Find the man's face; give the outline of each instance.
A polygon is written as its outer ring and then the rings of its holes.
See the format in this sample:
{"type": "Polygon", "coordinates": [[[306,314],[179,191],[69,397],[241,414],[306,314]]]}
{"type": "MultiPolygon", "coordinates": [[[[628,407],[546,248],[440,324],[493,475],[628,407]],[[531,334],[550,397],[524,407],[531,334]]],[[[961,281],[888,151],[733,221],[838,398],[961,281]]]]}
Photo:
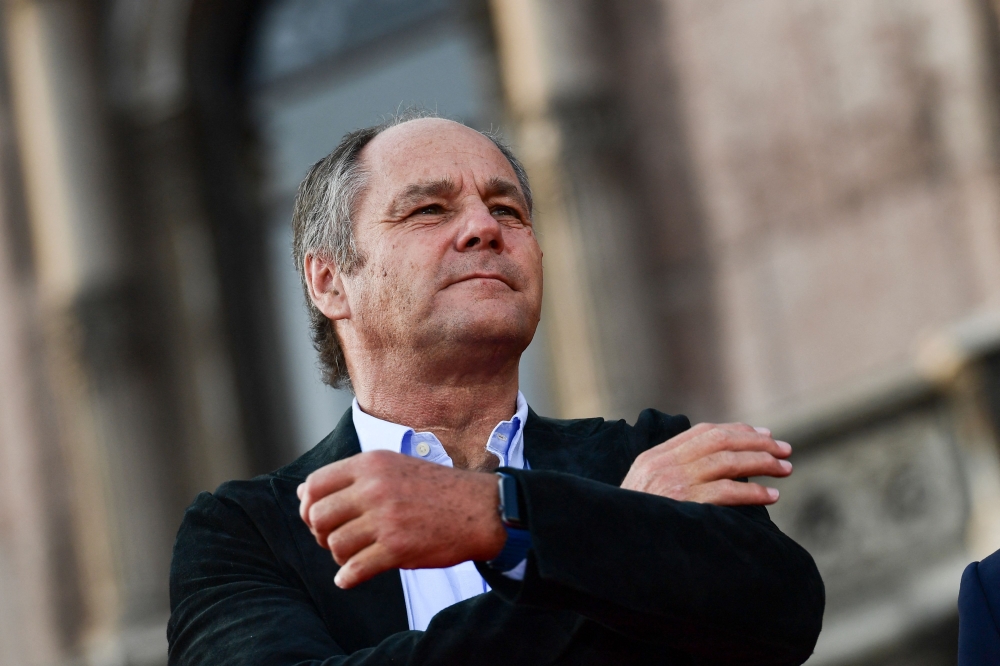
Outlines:
{"type": "Polygon", "coordinates": [[[340,324],[353,330],[340,329],[346,343],[352,337],[369,350],[392,348],[421,354],[426,361],[461,362],[455,355],[475,351],[474,356],[520,354],[532,338],[540,316],[542,289],[542,254],[535,236],[524,197],[510,163],[489,139],[463,125],[439,119],[422,119],[391,128],[374,139],[361,153],[362,166],[368,173],[367,187],[355,215],[355,237],[364,262],[360,269],[344,279],[350,303],[351,319],[340,324]]]}

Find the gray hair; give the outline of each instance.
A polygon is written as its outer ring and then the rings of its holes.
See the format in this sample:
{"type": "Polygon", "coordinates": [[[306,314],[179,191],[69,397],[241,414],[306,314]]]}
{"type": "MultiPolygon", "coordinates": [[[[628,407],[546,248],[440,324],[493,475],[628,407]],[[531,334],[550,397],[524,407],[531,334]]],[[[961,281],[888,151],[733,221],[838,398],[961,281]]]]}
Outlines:
{"type": "MultiPolygon", "coordinates": [[[[324,383],[337,388],[352,388],[344,354],[333,323],[312,302],[305,279],[304,261],[307,254],[317,255],[333,261],[343,274],[351,275],[365,263],[365,257],[356,246],[353,217],[358,199],[366,187],[366,174],[360,163],[360,154],[364,147],[385,130],[411,120],[437,116],[423,111],[410,110],[374,126],[359,129],[346,134],[332,152],[312,166],[298,188],[293,209],[293,260],[303,284],[313,343],[318,353],[324,383]]],[[[530,216],[533,202],[527,174],[522,164],[496,132],[479,132],[489,138],[510,163],[524,195],[530,216]]]]}

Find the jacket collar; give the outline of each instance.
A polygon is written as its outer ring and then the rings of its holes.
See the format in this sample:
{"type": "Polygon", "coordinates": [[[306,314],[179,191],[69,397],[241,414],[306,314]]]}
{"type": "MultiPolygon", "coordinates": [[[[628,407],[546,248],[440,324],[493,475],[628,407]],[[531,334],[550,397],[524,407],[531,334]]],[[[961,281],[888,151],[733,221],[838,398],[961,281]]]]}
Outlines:
{"type": "MultiPolygon", "coordinates": [[[[529,407],[524,430],[524,455],[533,470],[558,471],[618,484],[624,472],[611,463],[615,456],[605,460],[616,448],[603,440],[614,436],[608,422],[600,418],[568,421],[540,417],[529,407]]],[[[336,428],[314,448],[293,462],[273,473],[277,477],[301,482],[312,472],[328,464],[362,452],[354,424],[352,410],[347,409],[336,428]]]]}
{"type": "Polygon", "coordinates": [[[353,421],[352,411],[349,407],[345,412],[335,429],[328,435],[315,447],[288,465],[275,471],[274,476],[302,482],[312,472],[330,463],[361,453],[360,445],[353,421]]]}

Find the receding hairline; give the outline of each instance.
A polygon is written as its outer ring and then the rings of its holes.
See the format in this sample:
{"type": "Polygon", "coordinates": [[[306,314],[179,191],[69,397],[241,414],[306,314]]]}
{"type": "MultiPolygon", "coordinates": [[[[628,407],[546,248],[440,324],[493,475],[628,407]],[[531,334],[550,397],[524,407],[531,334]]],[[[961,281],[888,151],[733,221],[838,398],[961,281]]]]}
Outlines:
{"type": "MultiPolygon", "coordinates": [[[[380,150],[382,145],[395,140],[396,144],[412,139],[406,135],[399,137],[394,136],[408,130],[412,132],[415,125],[438,125],[441,129],[456,130],[472,138],[486,146],[502,159],[503,163],[510,167],[512,173],[516,176],[514,168],[494,137],[455,121],[441,118],[416,118],[389,127],[381,131],[370,139],[358,152],[356,160],[359,166],[363,169],[367,167],[371,153],[375,150],[380,150]]],[[[428,135],[429,143],[441,136],[432,133],[428,135]]]]}
{"type": "Polygon", "coordinates": [[[435,125],[451,129],[458,129],[492,142],[489,138],[481,132],[462,123],[450,119],[437,117],[419,117],[409,119],[385,128],[373,137],[363,148],[359,156],[369,149],[372,145],[376,145],[390,136],[407,130],[411,130],[415,127],[435,125]]]}
{"type": "MultiPolygon", "coordinates": [[[[456,128],[486,145],[500,157],[501,161],[510,172],[511,178],[502,178],[495,176],[489,177],[487,188],[494,189],[500,183],[513,185],[516,191],[516,197],[521,205],[525,207],[530,216],[531,210],[528,195],[523,189],[517,170],[493,137],[459,122],[444,118],[432,117],[422,117],[408,120],[386,128],[374,136],[359,150],[355,159],[357,165],[362,172],[368,172],[370,153],[386,140],[391,140],[393,134],[397,134],[409,126],[418,125],[437,125],[449,129],[456,128]]],[[[424,185],[438,184],[448,179],[421,180],[410,185],[407,189],[415,188],[424,185]]],[[[367,199],[368,189],[367,181],[360,194],[359,200],[367,199]]],[[[394,194],[390,205],[406,193],[406,189],[394,194]]]]}

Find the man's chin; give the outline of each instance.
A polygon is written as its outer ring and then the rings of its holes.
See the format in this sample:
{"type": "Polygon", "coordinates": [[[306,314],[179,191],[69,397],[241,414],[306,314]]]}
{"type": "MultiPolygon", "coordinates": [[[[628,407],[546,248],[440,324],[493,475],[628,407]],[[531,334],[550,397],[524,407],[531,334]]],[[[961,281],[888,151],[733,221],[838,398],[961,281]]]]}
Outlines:
{"type": "Polygon", "coordinates": [[[432,340],[425,340],[433,345],[450,345],[461,346],[488,345],[511,346],[516,349],[522,344],[526,346],[533,336],[539,318],[539,307],[528,294],[511,290],[500,282],[502,288],[477,289],[474,296],[466,292],[446,290],[439,292],[431,310],[422,324],[417,324],[432,340]]]}
{"type": "Polygon", "coordinates": [[[433,332],[429,344],[440,347],[468,348],[484,351],[491,346],[496,351],[508,347],[512,353],[519,354],[532,339],[538,320],[533,321],[520,310],[500,307],[483,308],[483,303],[479,303],[447,320],[439,320],[428,329],[433,332]]]}

